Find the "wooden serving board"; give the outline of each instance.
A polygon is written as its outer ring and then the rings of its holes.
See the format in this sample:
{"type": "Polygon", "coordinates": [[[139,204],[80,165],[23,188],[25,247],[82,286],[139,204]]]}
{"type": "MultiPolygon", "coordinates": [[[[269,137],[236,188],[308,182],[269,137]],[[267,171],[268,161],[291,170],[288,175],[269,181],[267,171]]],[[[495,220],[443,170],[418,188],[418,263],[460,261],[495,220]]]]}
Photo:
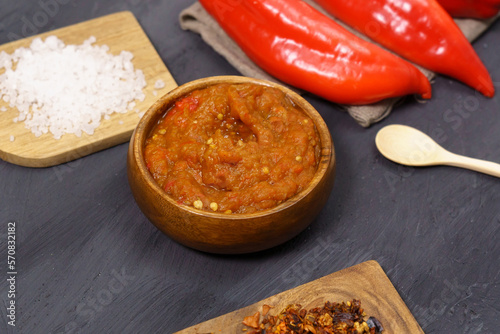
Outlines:
{"type": "Polygon", "coordinates": [[[266,304],[274,307],[268,312],[274,316],[288,305],[297,303],[308,309],[321,306],[327,301],[336,302],[349,301],[353,299],[361,299],[361,305],[368,317],[373,316],[379,320],[384,328],[383,334],[409,334],[424,333],[384,272],[376,261],[369,261],[356,265],[270,297],[254,304],[241,309],[177,332],[176,334],[244,333],[243,328],[249,328],[242,325],[242,320],[258,311],[262,312],[262,305],[266,304]]]}
{"type": "Polygon", "coordinates": [[[143,71],[148,85],[143,90],[146,96],[144,102],[136,101],[136,107],[132,110],[125,114],[115,113],[107,120],[103,119],[93,135],[82,134],[81,138],[73,134],[65,134],[57,141],[50,133],[37,137],[29,130],[25,128],[24,122],[13,123],[13,119],[19,114],[16,108],[10,108],[8,104],[0,99],[0,111],[4,106],[8,110],[0,113],[0,158],[15,164],[31,167],[48,167],[69,161],[124,142],[128,141],[140,118],[141,113],[145,112],[157,99],[177,86],[172,76],[132,13],[124,11],[102,17],[2,45],[0,51],[4,51],[10,54],[20,47],[28,47],[34,38],[55,35],[66,44],[81,44],[91,36],[95,36],[97,40],[94,45],[108,45],[112,54],[117,55],[123,50],[132,52],[134,56],[133,63],[135,68],[143,71]],[[160,79],[165,83],[165,87],[161,89],[154,89],[154,83],[160,79]]]}

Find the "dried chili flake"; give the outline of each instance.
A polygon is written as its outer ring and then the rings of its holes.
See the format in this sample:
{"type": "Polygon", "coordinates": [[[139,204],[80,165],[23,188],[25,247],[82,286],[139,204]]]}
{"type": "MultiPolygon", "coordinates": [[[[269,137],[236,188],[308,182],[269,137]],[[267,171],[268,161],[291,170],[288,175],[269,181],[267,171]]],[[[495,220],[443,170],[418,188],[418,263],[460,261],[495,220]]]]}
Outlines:
{"type": "Polygon", "coordinates": [[[245,317],[243,321],[243,324],[246,326],[251,327],[257,329],[259,328],[259,326],[260,312],[256,312],[254,315],[245,317]]]}
{"type": "Polygon", "coordinates": [[[265,304],[266,308],[263,320],[259,323],[260,314],[256,317],[257,313],[252,316],[244,318],[243,324],[253,328],[252,334],[362,334],[366,333],[371,334],[377,334],[382,333],[383,328],[379,321],[375,318],[371,317],[366,321],[364,319],[365,314],[358,299],[345,303],[334,303],[327,301],[322,307],[318,307],[307,310],[303,308],[300,304],[292,304],[283,309],[279,314],[274,316],[267,313],[269,306],[265,304]]]}
{"type": "Polygon", "coordinates": [[[262,315],[265,316],[266,316],[269,311],[269,310],[273,307],[265,304],[264,304],[262,308],[263,309],[262,311],[262,315]]]}

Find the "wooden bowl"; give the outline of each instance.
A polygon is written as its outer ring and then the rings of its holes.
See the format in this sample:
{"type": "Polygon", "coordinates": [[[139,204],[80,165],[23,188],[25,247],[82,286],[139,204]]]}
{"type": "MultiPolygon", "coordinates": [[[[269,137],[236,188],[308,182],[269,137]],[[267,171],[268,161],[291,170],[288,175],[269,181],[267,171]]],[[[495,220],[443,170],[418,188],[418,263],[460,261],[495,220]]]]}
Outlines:
{"type": "Polygon", "coordinates": [[[296,93],[278,84],[240,76],[223,76],[200,79],[180,86],[159,99],[144,115],[137,126],[130,141],[127,160],[128,180],[136,202],[145,215],[157,228],[176,241],[191,248],[207,252],[225,254],[237,254],[254,252],[270,248],[291,239],[305,229],[315,218],[327,201],[334,183],[336,161],[330,133],[322,118],[310,104],[296,93]],[[143,148],[147,137],[159,120],[175,101],[194,90],[206,88],[211,85],[222,83],[250,83],[279,88],[286,93],[298,107],[314,121],[321,141],[321,155],[317,172],[307,188],[274,208],[250,214],[225,214],[198,210],[193,207],[179,204],[163,191],[153,178],[145,165],[143,148]]]}

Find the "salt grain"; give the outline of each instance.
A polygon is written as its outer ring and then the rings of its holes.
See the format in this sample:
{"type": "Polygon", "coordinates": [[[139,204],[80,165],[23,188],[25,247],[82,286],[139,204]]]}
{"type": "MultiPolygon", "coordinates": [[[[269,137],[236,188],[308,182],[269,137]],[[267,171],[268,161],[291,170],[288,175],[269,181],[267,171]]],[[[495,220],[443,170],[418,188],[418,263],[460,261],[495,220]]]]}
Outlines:
{"type": "Polygon", "coordinates": [[[110,47],[93,45],[97,40],[92,36],[80,45],[66,45],[55,36],[49,36],[43,42],[41,38],[35,38],[29,48],[18,48],[12,55],[0,51],[0,69],[6,69],[0,76],[0,98],[19,110],[19,115],[14,120],[23,122],[37,137],[50,131],[57,140],[65,133],[72,133],[79,136],[84,132],[92,135],[103,117],[107,118],[114,112],[125,113],[136,106],[134,100],[142,101],[146,98],[142,90],[147,85],[142,71],[134,68],[132,62],[133,54],[125,50],[116,56],[108,53],[110,47]]]}
{"type": "Polygon", "coordinates": [[[12,135],[11,134],[9,139],[12,143],[15,139],[16,138],[12,135]]]}
{"type": "Polygon", "coordinates": [[[154,88],[157,89],[161,89],[165,87],[165,84],[163,80],[160,79],[156,81],[154,85],[154,88]]]}
{"type": "Polygon", "coordinates": [[[3,106],[3,107],[0,108],[0,111],[3,112],[7,111],[7,108],[3,106]]]}

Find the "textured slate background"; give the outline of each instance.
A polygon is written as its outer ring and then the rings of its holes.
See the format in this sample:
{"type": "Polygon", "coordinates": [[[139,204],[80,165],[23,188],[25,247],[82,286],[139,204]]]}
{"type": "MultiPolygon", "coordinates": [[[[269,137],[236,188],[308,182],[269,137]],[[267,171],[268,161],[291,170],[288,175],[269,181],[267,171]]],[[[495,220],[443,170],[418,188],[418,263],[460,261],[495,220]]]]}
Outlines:
{"type": "MultiPolygon", "coordinates": [[[[286,244],[257,254],[241,256],[217,256],[194,251],[177,244],[156,230],[142,214],[134,202],[127,182],[125,161],[128,144],[123,144],[66,164],[50,168],[30,169],[0,161],[0,271],[3,278],[0,282],[0,333],[170,333],[234,310],[269,296],[372,258],[379,262],[426,333],[494,333],[499,326],[500,274],[499,228],[500,224],[500,179],[452,167],[408,168],[392,163],[381,156],[373,145],[376,132],[384,125],[399,123],[414,126],[428,133],[453,152],[500,162],[500,98],[486,99],[456,81],[439,76],[433,84],[433,99],[425,104],[411,100],[396,109],[387,120],[364,130],[334,105],[313,96],[305,96],[320,112],[331,130],[338,159],[336,184],[327,205],[311,227],[286,244]],[[7,222],[16,221],[18,242],[17,327],[7,326],[6,240],[7,222]]],[[[238,73],[196,35],[179,29],[177,16],[191,1],[167,0],[89,1],[77,0],[0,1],[0,43],[122,10],[132,10],[179,84],[206,76],[238,73]]],[[[473,44],[488,68],[498,89],[500,85],[500,21],[473,44]]]]}

